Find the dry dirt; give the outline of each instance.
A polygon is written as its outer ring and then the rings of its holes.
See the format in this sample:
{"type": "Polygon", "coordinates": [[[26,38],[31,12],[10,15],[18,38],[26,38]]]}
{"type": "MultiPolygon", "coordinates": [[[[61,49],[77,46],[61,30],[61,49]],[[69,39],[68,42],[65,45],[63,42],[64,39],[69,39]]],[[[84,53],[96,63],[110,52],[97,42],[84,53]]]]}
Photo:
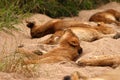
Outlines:
{"type": "MultiPolygon", "coordinates": [[[[60,62],[62,63],[50,64],[43,64],[38,66],[40,67],[37,67],[36,74],[34,77],[27,77],[20,73],[10,73],[0,72],[0,80],[62,80],[64,76],[69,75],[75,71],[77,71],[86,76],[87,77],[93,77],[98,76],[108,71],[114,70],[113,69],[113,68],[106,66],[103,67],[99,66],[79,66],[77,65],[73,62],[60,62]]],[[[17,24],[14,26],[19,29],[18,31],[5,29],[4,30],[0,32],[0,54],[1,54],[0,58],[2,58],[8,55],[15,53],[15,52],[18,48],[18,46],[24,46],[26,49],[34,51],[35,50],[43,51],[47,51],[53,48],[55,46],[39,44],[41,43],[39,42],[42,41],[49,37],[50,35],[37,39],[31,39],[29,27],[28,29],[26,26],[25,20],[23,20],[23,23],[17,24]]],[[[120,39],[118,39],[105,38],[92,42],[87,42],[83,41],[81,42],[81,46],[83,49],[83,55],[80,57],[85,59],[90,57],[91,56],[101,55],[106,54],[111,54],[115,55],[116,54],[120,54],[120,39]]],[[[75,20],[83,22],[88,22],[89,17],[93,14],[99,11],[102,11],[109,8],[112,8],[117,10],[120,11],[120,4],[113,2],[93,10],[84,10],[80,12],[79,12],[78,16],[71,18],[65,18],[71,20],[75,20]]],[[[53,19],[49,17],[41,14],[34,14],[34,15],[27,19],[27,20],[31,20],[36,22],[39,26],[47,21],[53,19]]],[[[117,26],[114,24],[106,24],[108,25],[115,28],[115,29],[119,30],[119,26],[117,26]]]]}

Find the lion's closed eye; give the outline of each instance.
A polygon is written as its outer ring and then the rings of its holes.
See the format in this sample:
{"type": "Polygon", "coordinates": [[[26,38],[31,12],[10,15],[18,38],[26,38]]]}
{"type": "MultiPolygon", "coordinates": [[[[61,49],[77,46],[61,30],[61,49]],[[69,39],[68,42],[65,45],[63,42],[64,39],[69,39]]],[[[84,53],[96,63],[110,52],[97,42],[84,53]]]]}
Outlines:
{"type": "Polygon", "coordinates": [[[71,41],[69,42],[71,46],[75,47],[79,45],[78,44],[76,41],[71,41]]]}

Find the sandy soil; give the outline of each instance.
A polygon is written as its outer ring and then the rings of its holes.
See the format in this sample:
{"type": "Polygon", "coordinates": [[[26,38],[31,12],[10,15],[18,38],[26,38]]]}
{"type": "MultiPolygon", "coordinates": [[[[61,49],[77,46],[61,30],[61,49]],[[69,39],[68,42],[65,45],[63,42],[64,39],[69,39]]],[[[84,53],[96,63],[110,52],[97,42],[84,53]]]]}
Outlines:
{"type": "MultiPolygon", "coordinates": [[[[40,67],[37,67],[34,77],[31,76],[27,77],[21,73],[10,73],[0,72],[0,80],[62,80],[64,76],[69,75],[75,71],[77,71],[86,76],[87,77],[93,77],[98,76],[104,73],[105,72],[113,70],[113,68],[106,66],[103,67],[99,66],[79,66],[74,62],[60,62],[62,63],[50,64],[43,64],[38,66],[40,67]]],[[[28,29],[26,26],[25,20],[23,20],[23,23],[17,24],[14,26],[19,29],[18,31],[5,29],[4,30],[0,32],[0,54],[1,54],[0,58],[2,58],[8,55],[15,53],[15,52],[18,48],[18,46],[25,46],[23,47],[29,50],[37,50],[42,51],[40,50],[47,51],[53,48],[55,46],[40,44],[40,42],[48,38],[50,35],[37,39],[31,39],[29,27],[28,29]]],[[[79,58],[86,59],[92,56],[104,55],[111,54],[111,55],[120,54],[120,39],[119,39],[104,38],[93,42],[87,42],[83,41],[82,40],[81,45],[83,49],[83,53],[81,57],[79,58]]],[[[117,10],[120,11],[120,4],[113,2],[98,8],[94,10],[84,10],[80,12],[79,12],[78,16],[71,18],[65,18],[71,20],[75,20],[83,22],[88,22],[89,17],[93,14],[97,12],[102,11],[109,8],[112,8],[117,10]]],[[[53,19],[45,15],[39,14],[34,14],[34,15],[27,19],[28,20],[35,21],[39,26],[47,21],[53,19]]],[[[113,24],[105,24],[114,27],[119,30],[119,26],[117,26],[113,24]]]]}

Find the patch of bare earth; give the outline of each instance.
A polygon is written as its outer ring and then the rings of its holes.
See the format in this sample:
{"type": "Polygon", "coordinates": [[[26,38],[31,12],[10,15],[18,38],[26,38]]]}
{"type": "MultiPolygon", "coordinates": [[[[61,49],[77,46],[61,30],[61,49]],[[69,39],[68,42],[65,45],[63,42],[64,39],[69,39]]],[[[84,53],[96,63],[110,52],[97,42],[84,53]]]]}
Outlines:
{"type": "MultiPolygon", "coordinates": [[[[34,66],[35,66],[33,71],[31,70],[33,67],[31,68],[27,68],[28,70],[29,71],[25,74],[31,73],[31,74],[27,76],[22,73],[24,72],[8,72],[10,73],[4,72],[0,72],[0,80],[62,80],[64,76],[69,75],[75,71],[77,71],[81,73],[83,75],[87,77],[95,77],[101,75],[106,72],[109,71],[113,70],[113,68],[106,66],[103,67],[99,66],[79,66],[74,62],[60,62],[62,63],[50,64],[34,65],[34,66]]],[[[1,53],[0,59],[4,58],[14,53],[15,53],[19,46],[20,47],[24,46],[26,49],[34,51],[35,50],[44,51],[48,51],[48,50],[53,48],[55,46],[40,44],[40,41],[42,41],[48,38],[51,35],[48,35],[44,37],[36,39],[31,39],[29,27],[28,29],[26,26],[25,20],[23,20],[23,23],[17,24],[14,26],[19,29],[18,31],[5,29],[4,30],[0,32],[0,55],[1,53]]],[[[105,55],[109,54],[113,55],[120,54],[120,39],[118,39],[105,38],[92,42],[85,42],[83,41],[82,40],[81,45],[83,49],[83,55],[79,58],[82,59],[86,59],[92,56],[105,55]]],[[[86,21],[87,22],[90,16],[95,13],[110,8],[116,9],[116,10],[120,11],[120,4],[113,2],[114,3],[110,3],[99,8],[94,10],[85,10],[81,11],[77,17],[72,18],[68,18],[66,19],[74,20],[78,20],[82,22],[86,21]]],[[[35,21],[39,26],[47,21],[53,19],[51,18],[41,14],[34,14],[34,15],[27,19],[28,20],[35,21]]],[[[119,27],[113,24],[106,24],[109,25],[118,29],[119,27]]],[[[33,66],[33,65],[31,65],[27,67],[29,67],[33,66]]],[[[1,63],[0,65],[1,67],[1,63]]]]}

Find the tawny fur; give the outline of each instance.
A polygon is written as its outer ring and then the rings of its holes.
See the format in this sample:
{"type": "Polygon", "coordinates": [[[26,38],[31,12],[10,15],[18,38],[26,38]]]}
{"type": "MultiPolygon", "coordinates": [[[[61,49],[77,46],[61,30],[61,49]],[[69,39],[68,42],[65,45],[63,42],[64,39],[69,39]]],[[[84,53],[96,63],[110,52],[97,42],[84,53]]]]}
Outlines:
{"type": "Polygon", "coordinates": [[[70,28],[73,32],[74,33],[78,36],[79,40],[84,41],[88,41],[89,42],[97,40],[104,37],[109,37],[114,38],[112,37],[116,36],[117,33],[116,32],[113,28],[105,26],[103,23],[101,23],[97,26],[85,27],[70,27],[70,28]]]}
{"type": "Polygon", "coordinates": [[[120,78],[120,67],[117,68],[111,71],[106,72],[96,77],[92,77],[92,78],[87,77],[84,75],[80,74],[80,72],[76,71],[71,74],[72,75],[66,76],[62,79],[65,80],[119,80],[120,78]]]}
{"type": "Polygon", "coordinates": [[[44,36],[48,34],[52,34],[59,30],[62,30],[69,27],[74,27],[79,26],[80,27],[85,26],[89,26],[89,25],[81,23],[80,21],[68,21],[70,20],[66,21],[68,20],[56,19],[52,19],[54,20],[51,20],[42,25],[38,26],[40,25],[36,25],[36,23],[34,22],[25,21],[27,22],[27,27],[29,27],[31,31],[30,30],[32,38],[39,38],[44,36]]]}
{"type": "Polygon", "coordinates": [[[120,25],[120,12],[117,11],[113,9],[109,9],[101,12],[96,13],[90,17],[89,21],[99,22],[110,23],[114,23],[118,25],[120,25]]]}
{"type": "Polygon", "coordinates": [[[83,59],[85,58],[81,58],[76,61],[77,64],[83,66],[108,66],[117,67],[115,66],[120,65],[120,54],[113,55],[109,54],[110,55],[105,55],[93,56],[89,58],[83,59]]]}
{"type": "Polygon", "coordinates": [[[77,71],[74,72],[70,75],[65,76],[63,79],[64,80],[78,80],[82,79],[83,80],[87,80],[87,77],[79,72],[77,71]]]}
{"type": "Polygon", "coordinates": [[[52,36],[45,40],[40,42],[41,43],[45,44],[49,44],[53,45],[59,43],[60,38],[61,38],[64,33],[64,31],[62,30],[58,30],[60,31],[56,31],[52,36]]]}
{"type": "Polygon", "coordinates": [[[77,59],[78,56],[79,58],[79,54],[82,53],[82,48],[80,46],[78,37],[69,29],[64,31],[64,35],[61,36],[63,37],[61,37],[59,42],[58,47],[57,47],[53,49],[47,53],[42,55],[43,56],[39,56],[39,59],[35,60],[28,60],[24,62],[27,64],[29,64],[34,63],[32,64],[38,63],[42,64],[43,63],[54,63],[62,61],[73,61],[77,59]]]}
{"type": "Polygon", "coordinates": [[[80,78],[80,76],[78,75],[80,75],[78,71],[73,72],[69,77],[69,75],[64,77],[63,80],[79,80],[80,78]]]}
{"type": "MultiPolygon", "coordinates": [[[[89,41],[94,41],[101,38],[105,37],[118,38],[120,37],[118,33],[117,35],[117,32],[112,28],[107,26],[106,27],[104,23],[99,23],[98,26],[94,26],[93,28],[93,26],[89,27],[88,26],[76,27],[69,27],[69,29],[71,29],[75,35],[79,38],[79,40],[84,41],[88,41],[91,42],[89,41]]],[[[63,35],[63,31],[62,30],[56,31],[51,37],[41,43],[50,44],[57,44],[59,42],[59,38],[63,35]]]]}
{"type": "Polygon", "coordinates": [[[32,38],[36,38],[44,36],[48,34],[54,34],[50,39],[44,42],[44,43],[48,43],[49,45],[49,43],[53,44],[54,42],[54,40],[59,39],[54,37],[59,37],[61,34],[62,33],[61,30],[63,30],[67,28],[71,29],[79,38],[80,40],[89,41],[93,41],[99,39],[103,37],[114,37],[112,36],[116,35],[116,31],[114,30],[113,29],[113,28],[105,26],[105,24],[101,23],[97,26],[94,26],[94,27],[87,24],[82,23],[78,21],[70,21],[58,19],[53,19],[55,20],[51,20],[44,24],[40,26],[35,25],[35,23],[33,22],[28,22],[27,26],[31,29],[31,34],[32,38]],[[108,35],[109,34],[111,35],[108,35]]]}

